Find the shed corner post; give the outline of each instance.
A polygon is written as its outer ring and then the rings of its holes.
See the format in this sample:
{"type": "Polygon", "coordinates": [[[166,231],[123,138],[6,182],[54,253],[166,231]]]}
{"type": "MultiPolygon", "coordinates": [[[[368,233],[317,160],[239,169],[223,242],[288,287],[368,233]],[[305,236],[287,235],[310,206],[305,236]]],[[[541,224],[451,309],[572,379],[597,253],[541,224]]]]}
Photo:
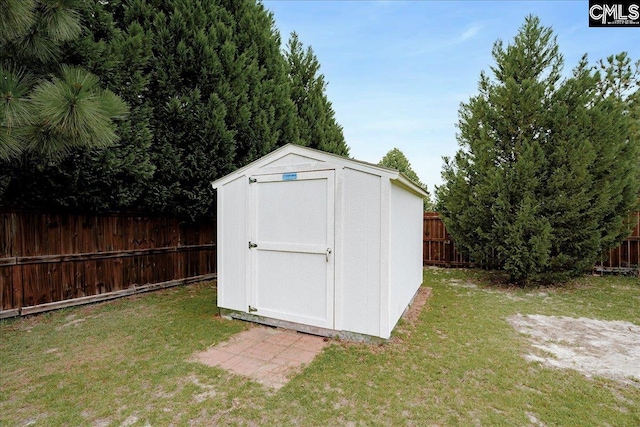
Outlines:
{"type": "MultiPolygon", "coordinates": [[[[257,196],[257,180],[251,178],[251,168],[242,177],[245,201],[245,210],[247,217],[245,223],[245,230],[244,241],[248,242],[256,240],[256,211],[255,200],[257,196]]],[[[255,288],[255,274],[253,270],[255,252],[248,245],[245,260],[245,298],[243,311],[249,312],[250,305],[257,306],[256,302],[253,297],[258,294],[255,288]]]]}
{"type": "Polygon", "coordinates": [[[391,214],[391,182],[389,178],[385,177],[381,177],[381,193],[380,240],[380,261],[380,320],[379,337],[388,338],[391,332],[390,317],[391,268],[390,267],[391,258],[390,254],[391,240],[391,228],[390,224],[391,214]]]}
{"type": "Polygon", "coordinates": [[[225,297],[224,292],[224,286],[220,286],[224,281],[224,247],[225,243],[223,230],[224,226],[224,219],[222,197],[223,199],[223,187],[220,187],[214,190],[217,192],[216,199],[216,280],[216,306],[219,308],[225,297]]]}
{"type": "Polygon", "coordinates": [[[334,207],[335,216],[334,227],[334,298],[333,321],[335,330],[343,330],[343,318],[342,314],[343,304],[343,286],[344,270],[347,266],[344,260],[344,248],[343,241],[345,233],[345,203],[346,203],[344,166],[342,167],[336,167],[334,185],[335,190],[334,207]]]}

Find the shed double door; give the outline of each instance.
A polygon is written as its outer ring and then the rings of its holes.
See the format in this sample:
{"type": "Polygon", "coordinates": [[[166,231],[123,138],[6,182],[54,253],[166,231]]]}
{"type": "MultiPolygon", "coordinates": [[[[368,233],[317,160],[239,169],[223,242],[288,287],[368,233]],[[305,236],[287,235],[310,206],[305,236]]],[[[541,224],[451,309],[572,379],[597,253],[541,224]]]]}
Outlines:
{"type": "Polygon", "coordinates": [[[334,170],[283,173],[255,176],[251,177],[251,226],[249,247],[251,251],[251,274],[248,311],[261,316],[325,328],[334,328],[334,170]]]}

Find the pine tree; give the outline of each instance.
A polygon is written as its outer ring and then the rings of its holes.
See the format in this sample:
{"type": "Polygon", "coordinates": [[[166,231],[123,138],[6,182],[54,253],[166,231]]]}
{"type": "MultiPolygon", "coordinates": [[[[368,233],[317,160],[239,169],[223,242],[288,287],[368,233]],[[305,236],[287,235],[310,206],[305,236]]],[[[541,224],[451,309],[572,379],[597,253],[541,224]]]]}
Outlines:
{"type": "Polygon", "coordinates": [[[311,47],[304,48],[298,37],[294,31],[290,37],[285,54],[288,64],[289,77],[291,84],[291,96],[297,108],[298,125],[300,134],[299,144],[345,156],[349,155],[349,149],[345,141],[341,126],[336,122],[334,110],[326,95],[326,83],[323,75],[319,73],[320,64],[311,47]]]}
{"type": "Polygon", "coordinates": [[[13,0],[3,0],[0,30],[0,94],[1,98],[0,137],[0,158],[6,161],[16,156],[23,151],[36,152],[52,160],[65,155],[74,147],[94,148],[107,146],[118,140],[113,120],[123,117],[127,110],[126,104],[111,91],[100,88],[97,77],[87,71],[71,66],[60,66],[62,44],[80,36],[81,24],[74,0],[21,2],[13,0]],[[55,77],[49,79],[51,72],[55,77]]]}
{"type": "Polygon", "coordinates": [[[93,211],[141,209],[140,198],[145,193],[154,170],[148,151],[151,141],[149,126],[150,109],[144,96],[146,81],[143,72],[149,61],[149,37],[142,32],[138,24],[122,31],[114,24],[112,8],[120,7],[118,1],[107,2],[79,3],[74,11],[86,27],[81,35],[62,44],[59,48],[60,62],[82,67],[100,78],[101,86],[116,93],[130,105],[130,113],[116,123],[119,140],[105,148],[69,147],[65,154],[52,162],[49,157],[32,152],[18,161],[8,162],[0,188],[0,198],[5,204],[57,209],[62,208],[93,211]]]}
{"type": "Polygon", "coordinates": [[[551,28],[541,26],[538,18],[529,16],[513,42],[505,48],[501,41],[496,42],[492,51],[496,64],[492,68],[493,79],[481,73],[478,95],[461,105],[458,140],[461,147],[453,159],[445,159],[443,174],[445,184],[437,189],[438,208],[448,229],[459,247],[464,248],[476,262],[504,269],[513,281],[523,283],[529,280],[560,280],[588,271],[601,252],[619,240],[625,233],[624,220],[635,205],[638,186],[636,161],[638,140],[629,130],[631,122],[621,103],[601,92],[602,78],[589,67],[585,56],[568,79],[561,80],[563,60],[551,28]]]}
{"type": "Polygon", "coordinates": [[[412,168],[409,161],[402,151],[397,148],[393,148],[384,156],[377,165],[395,169],[403,173],[408,178],[427,192],[428,196],[424,198],[424,212],[433,210],[433,205],[426,185],[421,182],[418,176],[412,168]]]}

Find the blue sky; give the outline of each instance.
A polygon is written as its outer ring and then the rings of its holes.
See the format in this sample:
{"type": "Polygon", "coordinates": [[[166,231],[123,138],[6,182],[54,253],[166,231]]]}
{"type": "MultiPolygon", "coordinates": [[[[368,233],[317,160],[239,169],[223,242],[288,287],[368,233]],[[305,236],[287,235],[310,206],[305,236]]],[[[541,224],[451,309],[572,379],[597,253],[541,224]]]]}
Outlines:
{"type": "Polygon", "coordinates": [[[321,64],[321,71],[328,83],[327,92],[354,158],[376,164],[391,148],[397,147],[405,153],[413,168],[432,193],[434,185],[441,185],[442,156],[452,156],[459,147],[455,138],[459,104],[477,93],[479,73],[493,65],[491,50],[495,41],[501,39],[506,43],[511,42],[528,14],[538,15],[544,25],[553,27],[565,62],[565,75],[569,73],[584,53],[589,53],[590,62],[624,50],[628,52],[633,60],[640,60],[640,30],[636,28],[588,28],[588,1],[346,1],[266,0],[262,3],[273,13],[284,46],[291,32],[296,31],[304,45],[312,47],[321,64]]]}

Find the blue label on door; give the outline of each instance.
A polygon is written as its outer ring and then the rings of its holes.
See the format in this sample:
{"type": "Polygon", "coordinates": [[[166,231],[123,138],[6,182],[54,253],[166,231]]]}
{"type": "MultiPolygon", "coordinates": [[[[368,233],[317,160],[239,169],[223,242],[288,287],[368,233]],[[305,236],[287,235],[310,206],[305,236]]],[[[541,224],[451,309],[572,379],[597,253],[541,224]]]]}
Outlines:
{"type": "Polygon", "coordinates": [[[286,181],[291,180],[296,180],[297,178],[297,173],[286,173],[282,175],[282,180],[286,181]]]}

